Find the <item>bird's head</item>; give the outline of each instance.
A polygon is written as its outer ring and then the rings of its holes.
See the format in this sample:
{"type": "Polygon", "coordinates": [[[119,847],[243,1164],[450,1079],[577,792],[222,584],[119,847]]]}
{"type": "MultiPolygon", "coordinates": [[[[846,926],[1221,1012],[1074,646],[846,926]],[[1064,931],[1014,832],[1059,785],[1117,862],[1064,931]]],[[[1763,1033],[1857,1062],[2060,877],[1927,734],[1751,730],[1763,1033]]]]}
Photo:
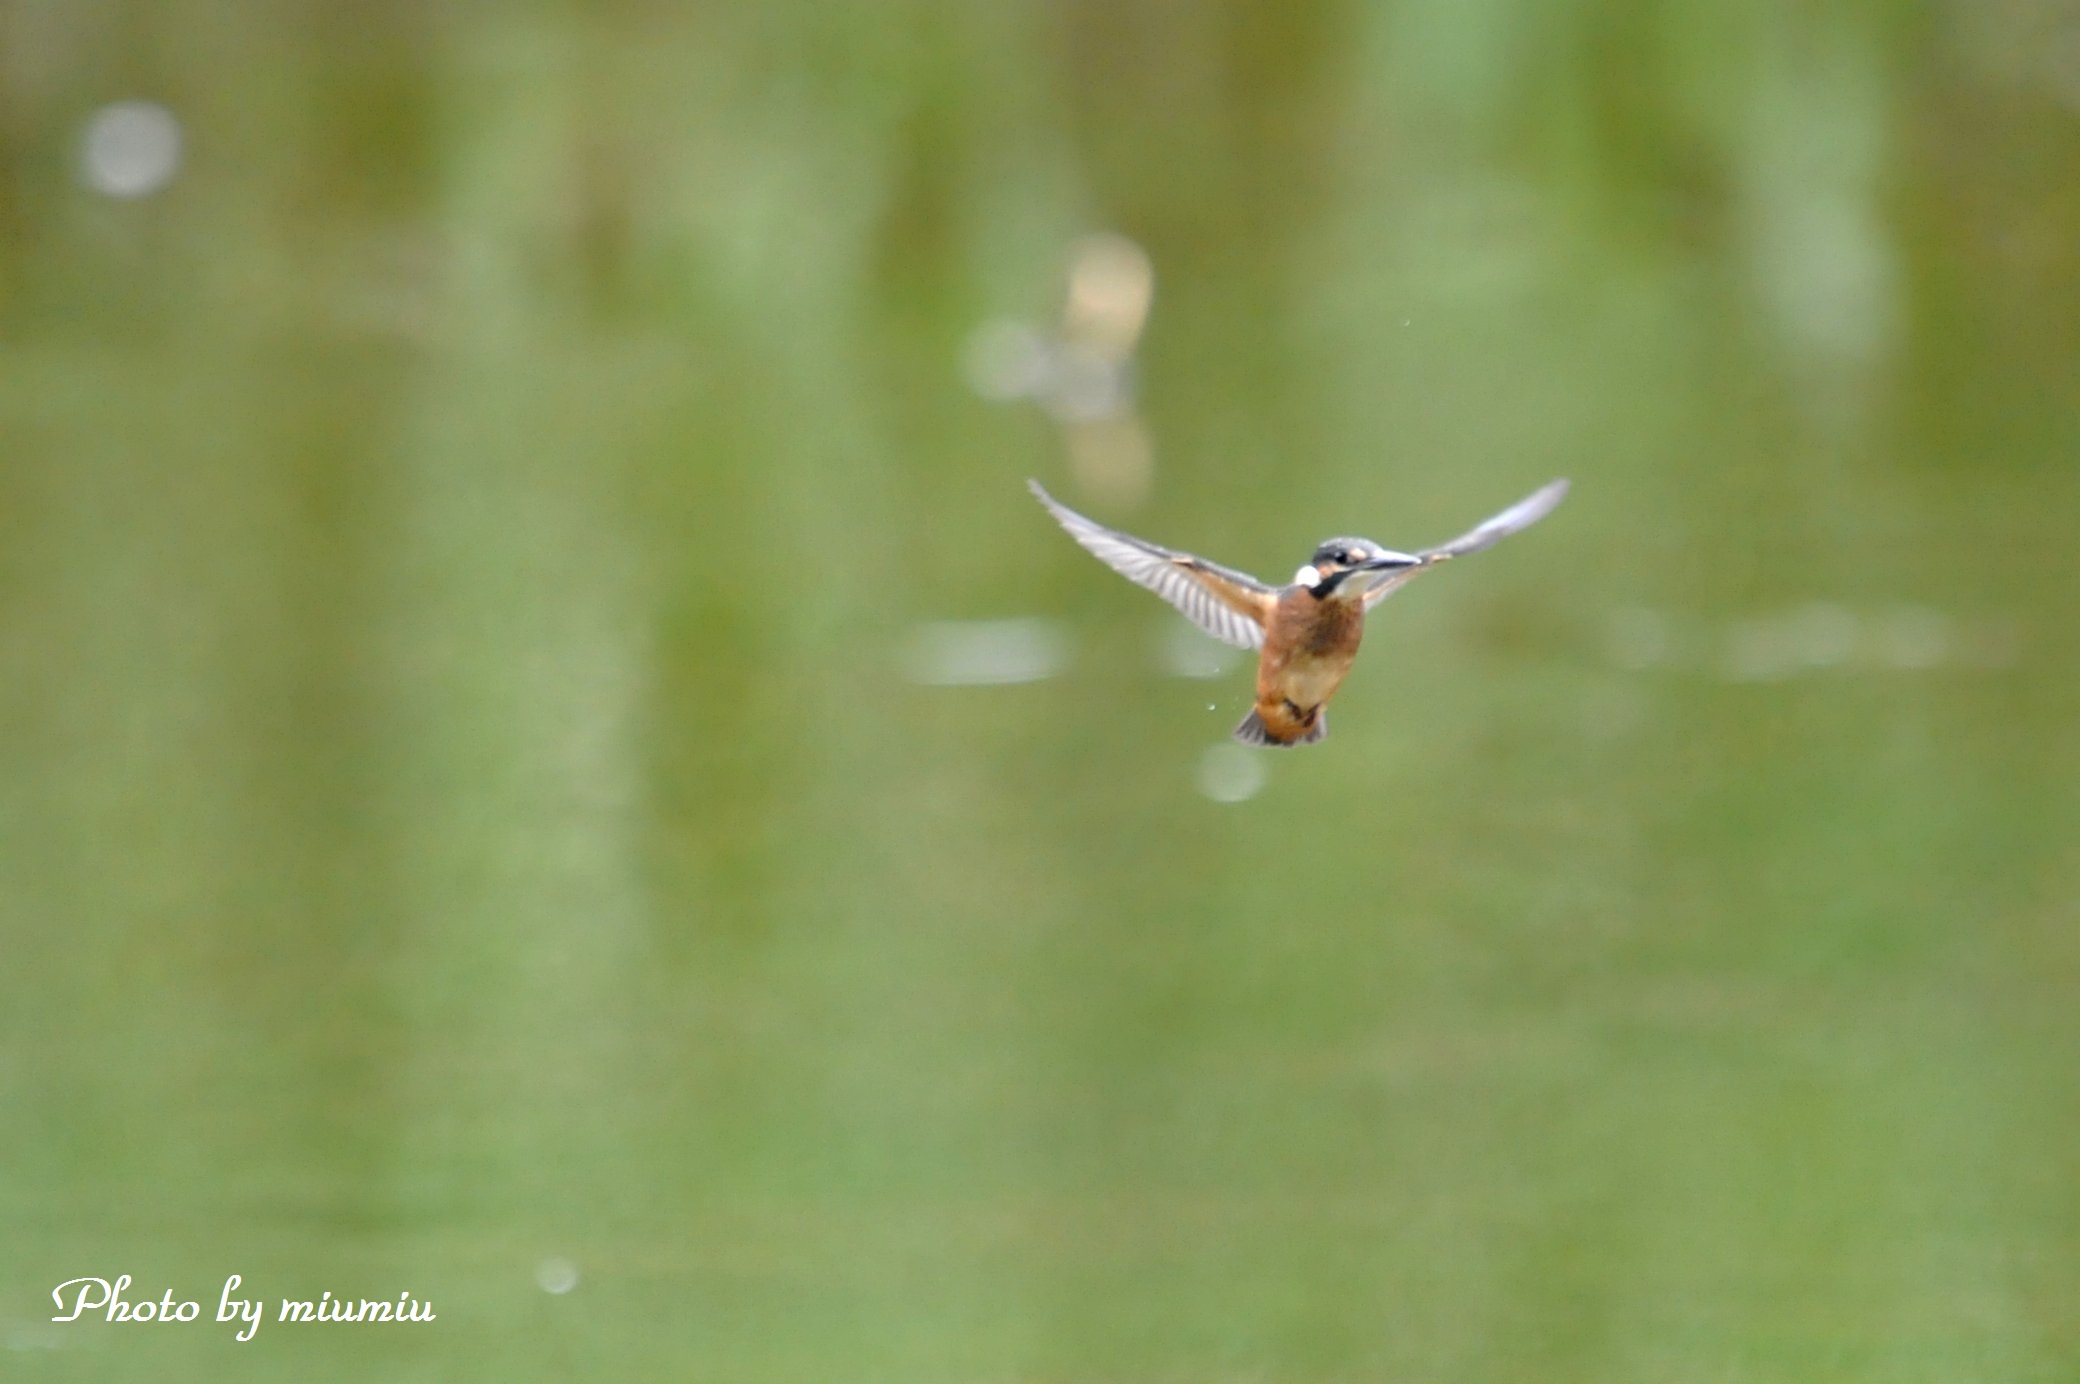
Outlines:
{"type": "Polygon", "coordinates": [[[1295,577],[1296,583],[1309,589],[1319,599],[1340,598],[1353,600],[1394,572],[1421,565],[1423,558],[1385,548],[1367,539],[1346,537],[1327,540],[1318,547],[1308,563],[1299,569],[1295,577]]]}

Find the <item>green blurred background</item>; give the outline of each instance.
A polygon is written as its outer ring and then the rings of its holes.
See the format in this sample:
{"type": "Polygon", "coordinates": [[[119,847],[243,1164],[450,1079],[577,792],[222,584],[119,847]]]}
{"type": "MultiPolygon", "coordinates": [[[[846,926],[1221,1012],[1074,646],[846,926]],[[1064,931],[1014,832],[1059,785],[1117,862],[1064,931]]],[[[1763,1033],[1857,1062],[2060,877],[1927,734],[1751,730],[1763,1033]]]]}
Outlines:
{"type": "Polygon", "coordinates": [[[2080,584],[2080,13],[2070,4],[1398,0],[1374,4],[604,5],[0,2],[0,1375],[21,1380],[2047,1381],[2080,1378],[2080,584]],[[1075,549],[1023,491],[1030,474],[1103,519],[1280,580],[1327,534],[1432,543],[1564,473],[1575,493],[1547,523],[1386,606],[1321,749],[1235,758],[1249,675],[1177,676],[1216,648],[1075,549]],[[1129,403],[1002,398],[1005,342],[1038,353],[1094,231],[1154,270],[1129,403]],[[60,1280],[128,1273],[134,1299],[200,1299],[191,1325],[50,1324],[60,1280]],[[277,1325],[272,1300],[320,1294],[430,1300],[434,1325],[277,1325]],[[250,1344],[209,1320],[231,1272],[271,1307],[250,1344]]]}

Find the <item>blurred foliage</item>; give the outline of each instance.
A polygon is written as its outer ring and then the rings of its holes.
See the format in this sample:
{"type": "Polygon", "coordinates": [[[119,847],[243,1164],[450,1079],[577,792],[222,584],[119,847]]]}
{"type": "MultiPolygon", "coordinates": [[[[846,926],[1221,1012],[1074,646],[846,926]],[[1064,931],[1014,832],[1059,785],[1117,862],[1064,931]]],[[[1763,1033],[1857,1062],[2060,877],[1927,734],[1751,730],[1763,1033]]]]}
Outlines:
{"type": "Polygon", "coordinates": [[[0,906],[0,1344],[20,1378],[905,1379],[2058,1380],[2080,1366],[2076,668],[2080,309],[2080,14],[2067,4],[1528,3],[512,6],[0,0],[0,906]],[[961,363],[979,326],[1056,314],[1066,245],[1094,228],[1131,235],[1157,272],[1138,374],[1154,495],[1106,519],[1276,578],[1332,532],[1433,542],[1559,473],[1576,492],[1548,523],[1387,606],[1322,749],[1273,758],[1254,798],[1208,802],[1194,775],[1247,703],[1247,675],[1187,684],[1159,671],[1165,612],[1074,552],[1020,485],[1063,473],[1061,432],[1038,411],[976,398],[961,363]],[[1078,651],[1064,676],[1022,687],[920,686],[903,657],[920,620],[1058,618],[1078,651]],[[183,132],[176,176],[151,196],[107,198],[82,179],[83,130],[118,100],[159,102],[183,132]],[[207,1320],[228,1273],[267,1298],[415,1294],[435,1326],[264,1327],[247,1346],[207,1320]],[[123,1273],[205,1307],[187,1327],[52,1326],[42,1305],[63,1278],[123,1273]],[[534,1284],[554,1256],[579,1268],[568,1297],[534,1284]]]}

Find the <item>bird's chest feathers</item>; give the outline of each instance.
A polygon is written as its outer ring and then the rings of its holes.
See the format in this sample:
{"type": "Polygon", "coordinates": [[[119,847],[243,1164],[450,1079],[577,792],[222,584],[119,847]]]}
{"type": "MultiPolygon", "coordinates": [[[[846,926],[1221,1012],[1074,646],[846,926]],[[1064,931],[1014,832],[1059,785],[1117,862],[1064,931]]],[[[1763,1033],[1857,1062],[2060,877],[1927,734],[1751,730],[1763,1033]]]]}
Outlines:
{"type": "Polygon", "coordinates": [[[1347,673],[1362,637],[1363,613],[1358,603],[1339,600],[1319,601],[1303,591],[1281,599],[1266,637],[1266,656],[1260,671],[1263,682],[1276,685],[1282,694],[1302,706],[1312,706],[1326,700],[1347,673]]]}

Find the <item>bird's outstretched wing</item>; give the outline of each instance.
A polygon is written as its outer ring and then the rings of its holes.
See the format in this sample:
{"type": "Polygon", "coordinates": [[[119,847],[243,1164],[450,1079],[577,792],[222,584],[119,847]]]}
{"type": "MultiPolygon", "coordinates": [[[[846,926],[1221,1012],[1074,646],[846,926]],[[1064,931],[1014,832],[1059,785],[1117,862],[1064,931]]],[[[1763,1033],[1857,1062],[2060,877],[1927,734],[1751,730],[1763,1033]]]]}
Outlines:
{"type": "Polygon", "coordinates": [[[1120,574],[1164,598],[1206,632],[1230,644],[1247,649],[1260,648],[1275,596],[1270,587],[1248,575],[1105,527],[1057,502],[1035,481],[1029,481],[1030,489],[1075,541],[1120,574]]]}
{"type": "Polygon", "coordinates": [[[1569,482],[1561,479],[1553,481],[1516,504],[1489,518],[1466,533],[1446,543],[1420,552],[1422,566],[1405,569],[1368,591],[1365,598],[1366,608],[1370,609],[1418,572],[1443,561],[1481,551],[1537,522],[1551,512],[1567,493],[1569,482]]]}

